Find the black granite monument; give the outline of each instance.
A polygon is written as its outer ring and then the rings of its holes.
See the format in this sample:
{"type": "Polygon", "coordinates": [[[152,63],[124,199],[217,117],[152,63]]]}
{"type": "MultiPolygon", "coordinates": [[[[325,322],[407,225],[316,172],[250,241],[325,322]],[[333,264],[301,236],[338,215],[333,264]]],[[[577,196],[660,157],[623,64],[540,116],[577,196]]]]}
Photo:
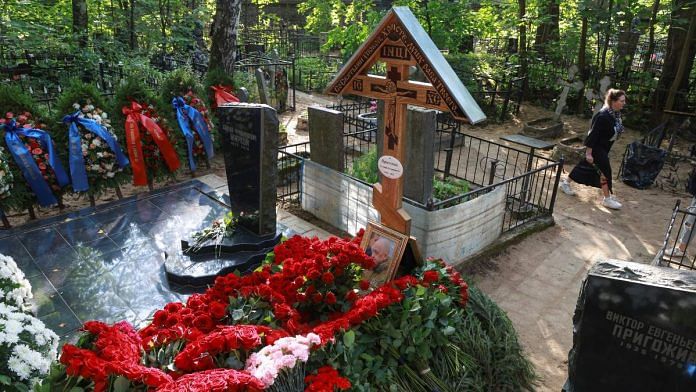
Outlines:
{"type": "Polygon", "coordinates": [[[563,389],[568,392],[603,391],[668,391],[677,392],[696,391],[696,272],[672,270],[668,268],[610,260],[599,262],[593,266],[583,284],[573,319],[574,326],[573,347],[569,354],[569,379],[563,389]]]}
{"type": "Polygon", "coordinates": [[[224,156],[230,202],[230,208],[238,219],[238,227],[231,237],[224,238],[221,243],[212,243],[194,250],[190,248],[187,240],[182,240],[182,250],[179,254],[169,255],[165,264],[168,279],[178,284],[199,287],[212,283],[216,276],[238,271],[244,274],[254,270],[279,241],[281,236],[276,219],[276,201],[277,151],[279,122],[275,110],[268,105],[258,104],[234,103],[218,107],[216,113],[222,138],[221,147],[224,156]]]}

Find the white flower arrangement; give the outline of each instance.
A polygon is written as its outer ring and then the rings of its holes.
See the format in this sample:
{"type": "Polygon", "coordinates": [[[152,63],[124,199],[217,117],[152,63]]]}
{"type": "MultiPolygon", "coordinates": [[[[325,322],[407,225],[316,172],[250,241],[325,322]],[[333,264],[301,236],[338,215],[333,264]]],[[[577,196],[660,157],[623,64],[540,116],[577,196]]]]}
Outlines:
{"type": "Polygon", "coordinates": [[[57,357],[58,337],[54,332],[46,328],[42,322],[33,316],[25,313],[17,308],[0,302],[0,377],[5,385],[13,385],[22,384],[30,390],[35,383],[48,374],[52,363],[57,357]]]}
{"type": "Polygon", "coordinates": [[[31,286],[29,282],[25,277],[24,273],[19,269],[13,258],[0,254],[0,303],[4,303],[17,308],[25,312],[30,312],[32,308],[32,302],[33,296],[31,290],[31,286]]]}
{"type": "MultiPolygon", "coordinates": [[[[85,158],[85,167],[88,174],[94,178],[110,179],[123,170],[120,166],[113,164],[115,155],[103,140],[90,132],[83,132],[82,137],[81,146],[83,154],[85,158]]],[[[81,107],[79,103],[74,103],[73,108],[81,110],[77,117],[90,119],[103,126],[111,135],[116,140],[118,140],[113,130],[108,114],[100,108],[96,108],[93,104],[89,103],[81,107]]]]}
{"type": "Polygon", "coordinates": [[[12,188],[14,179],[12,174],[8,163],[9,155],[1,145],[0,148],[0,199],[5,198],[10,195],[10,192],[12,188]]]}
{"type": "Polygon", "coordinates": [[[278,339],[274,344],[263,348],[259,352],[251,354],[246,363],[246,370],[255,377],[262,381],[267,388],[275,383],[279,375],[283,371],[289,371],[297,366],[302,365],[308,360],[310,352],[313,346],[321,343],[320,337],[314,333],[310,333],[305,336],[300,335],[278,339]]]}

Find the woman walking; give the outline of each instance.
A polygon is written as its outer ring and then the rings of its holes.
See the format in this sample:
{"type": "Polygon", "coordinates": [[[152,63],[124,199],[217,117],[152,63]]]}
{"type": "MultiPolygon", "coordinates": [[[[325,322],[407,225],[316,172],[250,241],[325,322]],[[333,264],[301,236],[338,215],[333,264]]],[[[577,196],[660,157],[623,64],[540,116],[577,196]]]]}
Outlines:
{"type": "MultiPolygon", "coordinates": [[[[612,184],[612,172],[609,157],[609,152],[613,144],[624,131],[620,112],[626,104],[626,95],[624,91],[619,89],[609,89],[606,94],[603,108],[593,117],[590,131],[584,143],[586,148],[585,157],[570,173],[569,178],[578,183],[595,187],[601,188],[604,197],[602,204],[608,208],[618,210],[623,206],[613,195],[612,184]]],[[[567,179],[561,182],[560,188],[563,192],[570,195],[575,195],[567,179]]]]}

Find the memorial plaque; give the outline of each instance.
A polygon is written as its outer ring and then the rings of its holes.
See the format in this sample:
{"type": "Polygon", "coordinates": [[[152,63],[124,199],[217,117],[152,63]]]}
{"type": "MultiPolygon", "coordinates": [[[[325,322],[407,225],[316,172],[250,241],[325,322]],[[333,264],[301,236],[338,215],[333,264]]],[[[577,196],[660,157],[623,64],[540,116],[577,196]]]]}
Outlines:
{"type": "Polygon", "coordinates": [[[569,392],[596,391],[696,391],[696,273],[634,263],[610,260],[600,262],[593,266],[583,284],[573,320],[574,326],[574,343],[569,355],[569,378],[564,389],[569,392]]]}
{"type": "Polygon", "coordinates": [[[259,235],[274,234],[276,230],[276,203],[277,149],[279,124],[276,111],[268,105],[235,103],[221,106],[216,111],[222,135],[222,147],[225,163],[229,193],[233,211],[239,216],[240,224],[259,235]]]}

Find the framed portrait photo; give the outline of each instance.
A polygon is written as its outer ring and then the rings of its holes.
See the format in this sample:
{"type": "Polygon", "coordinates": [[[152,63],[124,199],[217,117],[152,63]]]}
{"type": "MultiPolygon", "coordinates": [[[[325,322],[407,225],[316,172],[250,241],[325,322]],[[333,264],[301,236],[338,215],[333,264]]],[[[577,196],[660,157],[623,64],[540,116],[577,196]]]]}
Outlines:
{"type": "Polygon", "coordinates": [[[408,236],[374,222],[368,222],[361,244],[362,249],[375,260],[375,267],[371,270],[366,270],[363,275],[363,279],[369,281],[372,287],[377,287],[393,279],[395,275],[407,244],[409,240],[408,236]]]}

